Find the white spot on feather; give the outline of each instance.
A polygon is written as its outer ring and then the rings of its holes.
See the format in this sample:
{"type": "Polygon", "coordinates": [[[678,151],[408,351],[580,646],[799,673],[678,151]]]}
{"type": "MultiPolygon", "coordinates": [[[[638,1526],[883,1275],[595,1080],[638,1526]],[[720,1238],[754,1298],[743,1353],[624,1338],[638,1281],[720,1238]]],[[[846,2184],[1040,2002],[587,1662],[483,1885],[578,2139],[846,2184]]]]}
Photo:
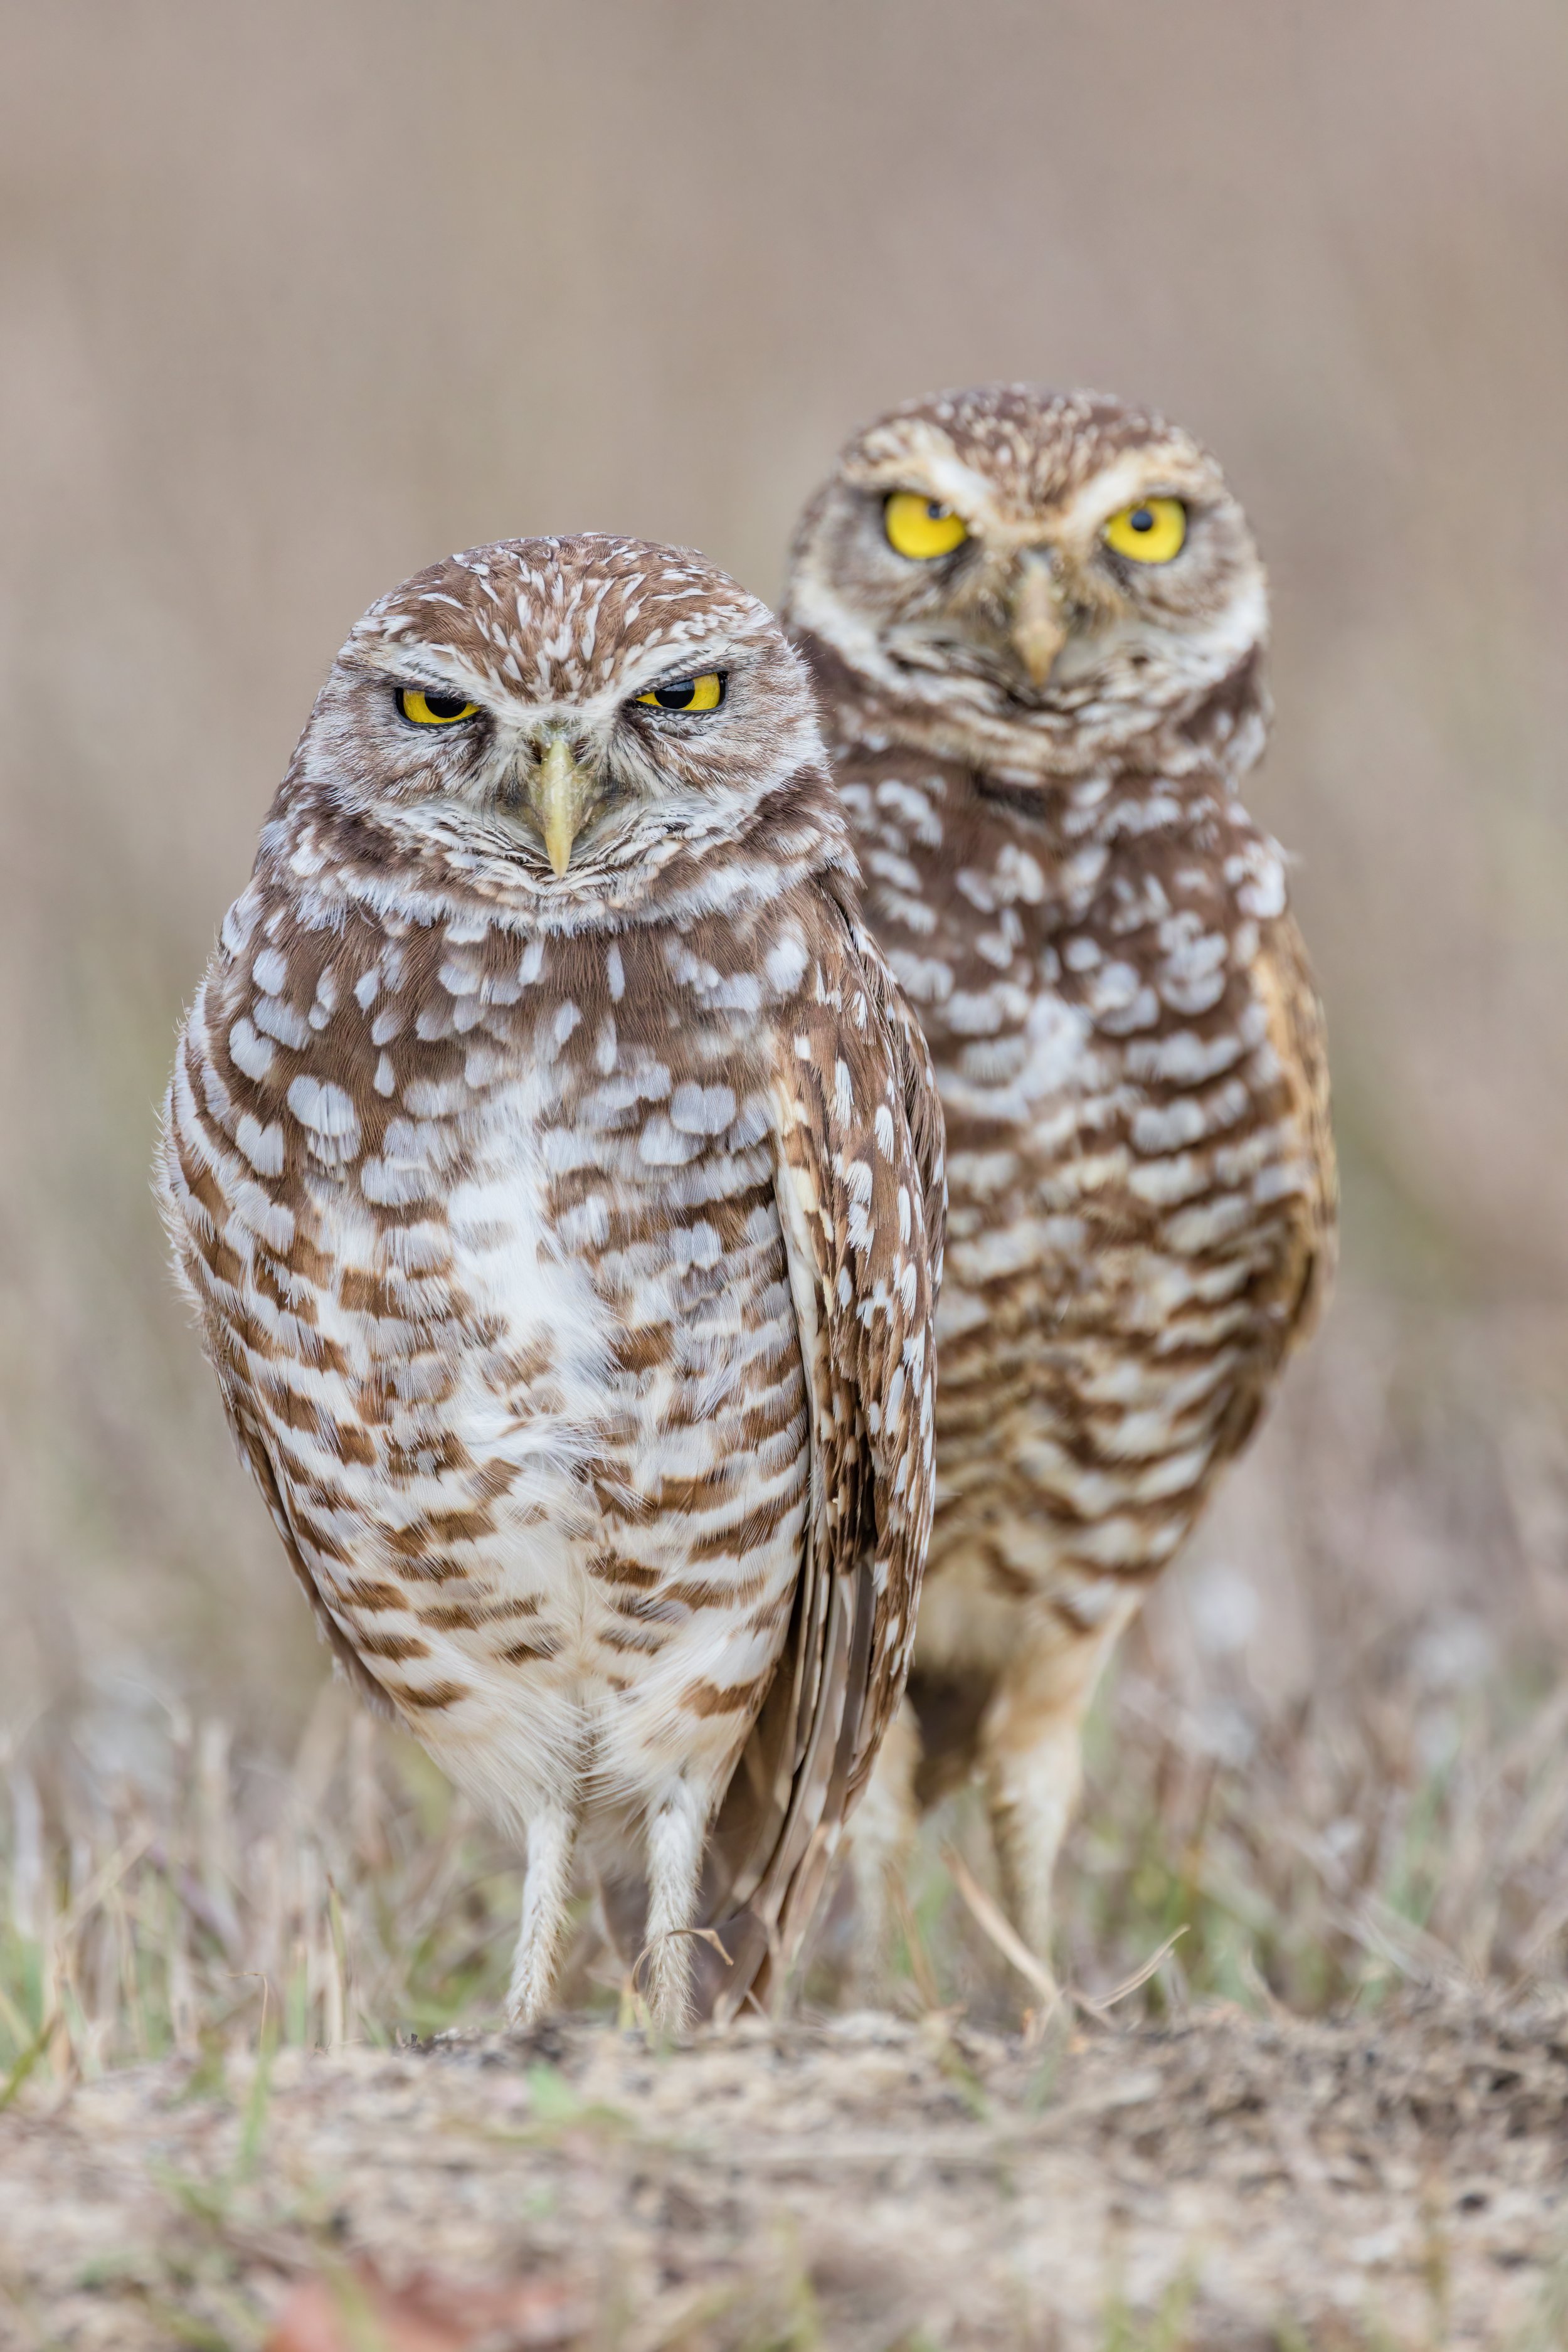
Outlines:
{"type": "Polygon", "coordinates": [[[797,990],[805,975],[809,960],[806,950],[798,934],[792,931],[779,940],[768,952],[764,961],[764,970],[770,984],[777,993],[788,995],[797,990]]]}
{"type": "Polygon", "coordinates": [[[258,1082],[265,1078],[272,1062],[274,1050],[272,1045],[259,1035],[250,1021],[243,1016],[233,1024],[228,1034],[228,1049],[235,1065],[247,1076],[258,1082]]]}
{"type": "Polygon", "coordinates": [[[647,1122],[638,1139],[638,1156],[645,1162],[653,1165],[679,1166],[691,1160],[701,1148],[699,1139],[676,1128],[668,1117],[658,1113],[647,1122]]]}
{"type": "Polygon", "coordinates": [[[675,1128],[697,1136],[721,1134],[736,1116],[736,1097],[728,1085],[701,1086],[688,1080],[676,1088],[670,1100],[669,1118],[675,1128]]]}
{"type": "Polygon", "coordinates": [[[277,996],[264,995],[255,1001],[252,1009],[252,1016],[256,1028],[292,1049],[299,1050],[310,1042],[310,1033],[306,1022],[291,1003],[277,996]]]}
{"type": "Polygon", "coordinates": [[[351,1151],[358,1145],[359,1123],[353,1101],[345,1090],[331,1082],[321,1082],[303,1072],[291,1082],[287,1097],[289,1108],[301,1125],[322,1138],[345,1144],[351,1151]]]}
{"type": "Polygon", "coordinates": [[[236,1132],[237,1146],[259,1174],[275,1177],[282,1173],[284,1163],[284,1138],[281,1125],[275,1121],[264,1126],[247,1112],[240,1117],[236,1132]]]}

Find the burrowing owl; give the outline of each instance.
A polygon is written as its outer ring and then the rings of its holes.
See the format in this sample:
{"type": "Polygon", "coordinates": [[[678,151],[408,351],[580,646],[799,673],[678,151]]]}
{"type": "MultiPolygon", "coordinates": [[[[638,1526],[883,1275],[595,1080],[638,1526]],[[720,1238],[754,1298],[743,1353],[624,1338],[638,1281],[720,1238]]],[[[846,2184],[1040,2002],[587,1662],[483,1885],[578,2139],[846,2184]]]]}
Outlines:
{"type": "Polygon", "coordinates": [[[1047,1952],[1053,1866],[1078,1790],[1081,1722],[1103,1664],[1154,1574],[1180,1546],[1225,1462],[1245,1444],[1291,1343],[1311,1319],[1331,1263],[1336,1201],[1321,1013],[1286,896],[1283,858],[1236,797],[1264,741],[1265,578],[1243,514],[1212,459],[1184,433],[1108,398],[990,386],[900,408],[851,442],[799,527],[786,615],[823,697],[837,776],[868,878],[868,918],[923,1022],[947,1118],[952,1206],[947,1286],[939,1319],[938,1501],[908,1708],[887,1745],[856,1839],[863,1861],[896,1868],[916,1810],[973,1769],[984,1780],[1005,1892],[1018,1928],[1038,1955],[1047,1952]]]}
{"type": "Polygon", "coordinates": [[[669,2021],[686,2009],[693,1926],[728,1921],[724,2008],[789,1968],[906,1672],[932,1494],[932,1312],[942,1217],[940,1114],[921,1036],[854,908],[853,865],[801,664],[763,607],[696,557],[635,542],[589,537],[503,542],[440,562],[380,600],[353,631],[320,695],[184,1032],[167,1106],[160,1171],[164,1209],[232,1424],[330,1643],[361,1690],[401,1716],[458,1785],[528,1842],[510,2014],[526,2021],[548,2002],[576,1847],[597,1868],[614,1921],[649,1946],[656,2009],[669,2021]]]}

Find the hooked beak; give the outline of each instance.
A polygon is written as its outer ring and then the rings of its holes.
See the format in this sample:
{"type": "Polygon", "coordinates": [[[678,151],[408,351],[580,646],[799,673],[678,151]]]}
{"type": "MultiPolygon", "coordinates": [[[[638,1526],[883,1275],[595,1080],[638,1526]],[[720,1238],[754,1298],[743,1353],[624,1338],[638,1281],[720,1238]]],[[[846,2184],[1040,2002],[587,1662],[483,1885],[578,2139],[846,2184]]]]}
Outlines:
{"type": "Polygon", "coordinates": [[[559,880],[567,873],[574,843],[600,793],[596,777],[575,760],[563,738],[554,734],[549,740],[527,787],[527,799],[540,827],[553,873],[559,880]]]}
{"type": "Polygon", "coordinates": [[[1018,582],[1012,599],[1009,633],[1015,648],[1035,688],[1044,688],[1068,635],[1047,559],[1036,553],[1023,558],[1018,582]]]}

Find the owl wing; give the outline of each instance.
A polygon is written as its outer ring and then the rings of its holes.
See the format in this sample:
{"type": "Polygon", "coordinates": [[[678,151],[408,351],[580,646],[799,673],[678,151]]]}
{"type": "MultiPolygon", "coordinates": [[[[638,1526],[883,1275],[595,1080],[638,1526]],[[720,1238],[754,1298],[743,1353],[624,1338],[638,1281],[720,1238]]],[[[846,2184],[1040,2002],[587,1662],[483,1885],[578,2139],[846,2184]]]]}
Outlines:
{"type": "Polygon", "coordinates": [[[716,2013],[731,2016],[749,1994],[763,2004],[784,1990],[820,1911],[841,1834],[902,1691],[910,1656],[933,1499],[934,1314],[946,1216],[942,1117],[926,1045],[870,937],[846,910],[835,909],[835,938],[779,1038],[774,1083],[777,1202],[809,1399],[812,1483],[805,1553],[786,1646],[715,1827],[709,1916],[719,1919],[731,1965],[717,1990],[716,2013]]]}
{"type": "Polygon", "coordinates": [[[398,1721],[396,1707],[325,1605],[320,1587],[302,1553],[267,1449],[265,1433],[254,1414],[247,1411],[234,1383],[220,1381],[220,1393],[229,1425],[257,1484],[294,1572],[310,1602],[318,1631],[331,1651],[338,1671],[374,1714],[387,1721],[398,1721]]]}
{"type": "Polygon", "coordinates": [[[1270,1038],[1292,1094],[1296,1121],[1304,1139],[1310,1177],[1304,1189],[1300,1249],[1300,1278],[1296,1285],[1289,1335],[1292,1344],[1310,1335],[1320,1317],[1335,1266],[1338,1233],[1338,1177],[1331,1119],[1328,1055],[1324,1016],[1303,940],[1294,917],[1288,912],[1268,928],[1260,949],[1258,977],[1270,1038]]]}
{"type": "Polygon", "coordinates": [[[1265,1021],[1273,1089],[1259,1108],[1290,1141],[1272,1171],[1274,1189],[1269,1225],[1274,1245],[1255,1274],[1248,1292],[1254,1307],[1252,1344],[1234,1380],[1231,1401],[1215,1437],[1215,1465],[1234,1458],[1248,1441],[1273,1393],[1286,1358],[1316,1327],[1331,1287],[1337,1253],[1338,1181],[1331,1119],[1327,1045],[1322,1010],[1299,928],[1289,909],[1266,924],[1247,978],[1265,1021]]]}

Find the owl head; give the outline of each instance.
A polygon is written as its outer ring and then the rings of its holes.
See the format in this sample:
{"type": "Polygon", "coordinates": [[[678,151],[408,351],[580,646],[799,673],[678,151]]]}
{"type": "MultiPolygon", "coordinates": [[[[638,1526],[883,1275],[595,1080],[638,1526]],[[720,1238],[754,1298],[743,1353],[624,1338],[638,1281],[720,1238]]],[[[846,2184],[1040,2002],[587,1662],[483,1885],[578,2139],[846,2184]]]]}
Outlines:
{"type": "Polygon", "coordinates": [[[319,696],[263,841],[263,856],[286,851],[303,874],[312,855],[355,861],[387,886],[479,896],[550,928],[571,929],[658,904],[697,911],[733,893],[737,845],[765,846],[773,860],[849,865],[803,666],[766,608],[697,555],[633,541],[589,535],[499,542],[436,563],[376,601],[352,633],[319,696]]]}
{"type": "Polygon", "coordinates": [[[795,544],[785,612],[794,631],[826,646],[935,748],[972,761],[977,751],[1021,774],[1079,773],[1185,713],[1256,654],[1267,633],[1264,571],[1241,509],[1211,457],[1184,431],[1109,397],[1013,385],[949,394],[898,408],[852,438],[803,519],[795,544]]]}

